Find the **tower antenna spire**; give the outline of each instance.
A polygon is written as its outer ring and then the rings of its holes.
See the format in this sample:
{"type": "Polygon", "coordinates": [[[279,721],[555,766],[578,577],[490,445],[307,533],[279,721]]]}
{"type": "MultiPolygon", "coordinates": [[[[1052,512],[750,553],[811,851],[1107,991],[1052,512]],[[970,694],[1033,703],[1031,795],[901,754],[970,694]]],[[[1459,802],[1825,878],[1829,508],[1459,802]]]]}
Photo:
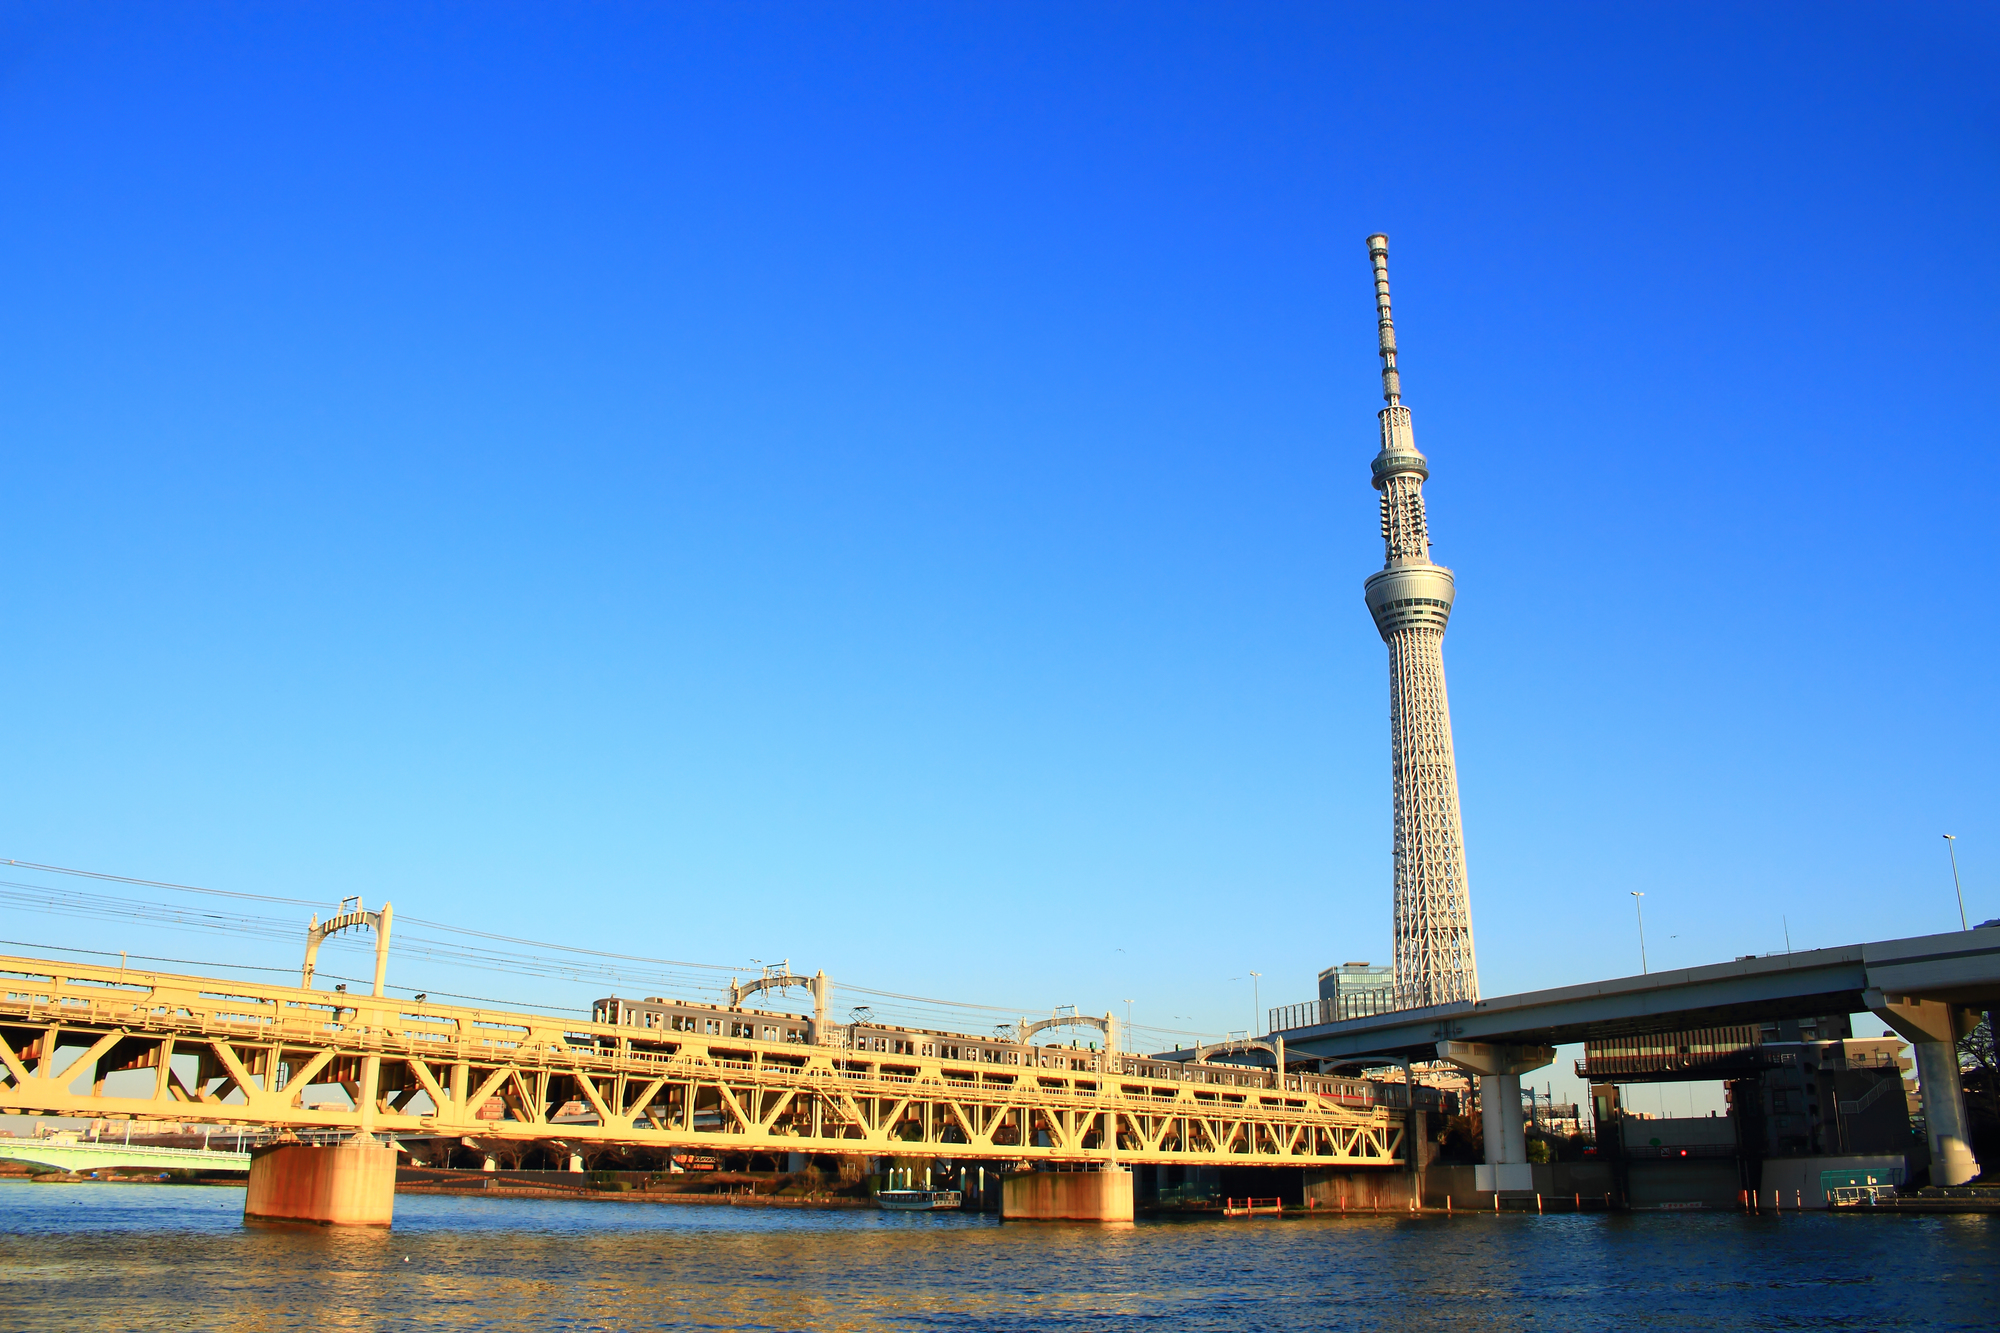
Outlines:
{"type": "Polygon", "coordinates": [[[1379,233],[1367,237],[1367,244],[1373,267],[1378,318],[1378,348],[1382,363],[1383,397],[1392,408],[1400,403],[1400,385],[1387,265],[1388,237],[1379,233]]]}

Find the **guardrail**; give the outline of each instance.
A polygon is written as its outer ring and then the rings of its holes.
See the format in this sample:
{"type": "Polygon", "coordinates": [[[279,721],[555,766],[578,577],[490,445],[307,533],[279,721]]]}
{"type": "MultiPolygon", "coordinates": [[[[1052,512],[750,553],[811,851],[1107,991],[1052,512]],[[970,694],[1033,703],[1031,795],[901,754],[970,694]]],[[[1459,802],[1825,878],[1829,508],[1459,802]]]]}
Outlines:
{"type": "Polygon", "coordinates": [[[1394,1013],[1405,1007],[1397,1003],[1392,989],[1382,987],[1355,991],[1348,994],[1274,1008],[1268,1012],[1271,1032],[1281,1032],[1394,1013]]]}

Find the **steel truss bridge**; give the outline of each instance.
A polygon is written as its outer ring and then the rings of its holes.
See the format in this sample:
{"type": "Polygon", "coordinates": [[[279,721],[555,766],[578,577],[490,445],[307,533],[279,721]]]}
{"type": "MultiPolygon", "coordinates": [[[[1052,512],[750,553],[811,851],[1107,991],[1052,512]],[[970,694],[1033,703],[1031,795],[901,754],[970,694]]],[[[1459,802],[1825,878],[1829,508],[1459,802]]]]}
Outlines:
{"type": "Polygon", "coordinates": [[[898,1072],[844,1048],[693,1036],[529,1014],[0,955],[0,1111],[74,1116],[187,1120],[317,1130],[639,1146],[714,1152],[902,1155],[1050,1164],[1171,1164],[1398,1168],[1405,1165],[1406,1111],[1353,1095],[1353,1084],[1293,1077],[1273,1087],[1231,1086],[1155,1076],[1160,1062],[1110,1058],[1106,1072],[956,1066],[947,1059],[897,1057],[898,1072]],[[552,1116],[573,1100],[594,1110],[597,1123],[555,1122],[552,1116]],[[307,1090],[329,1084],[344,1088],[351,1106],[308,1101],[307,1090]],[[115,1074],[129,1095],[106,1090],[115,1074]]]}

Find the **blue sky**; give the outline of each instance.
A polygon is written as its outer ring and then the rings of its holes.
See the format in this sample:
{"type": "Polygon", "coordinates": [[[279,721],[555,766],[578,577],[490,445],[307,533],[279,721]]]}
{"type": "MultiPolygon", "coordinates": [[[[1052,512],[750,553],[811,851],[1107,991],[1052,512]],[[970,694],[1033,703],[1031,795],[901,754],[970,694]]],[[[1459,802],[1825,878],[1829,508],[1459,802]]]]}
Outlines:
{"type": "MultiPolygon", "coordinates": [[[[874,987],[1036,1009],[1069,1002],[1173,1028],[1243,1028],[1254,1007],[1307,998],[1325,964],[1389,953],[1387,668],[1360,587],[1382,558],[1368,478],[1378,391],[1365,234],[1389,232],[1407,398],[1427,454],[1435,551],[1461,589],[1447,647],[1483,987],[1495,994],[1638,970],[1631,892],[1641,890],[1655,969],[1801,947],[1955,928],[1943,832],[1957,833],[1969,913],[2000,916],[1993,696],[2000,113],[1993,10],[1973,5],[1548,7],[905,5],[353,5],[13,6],[0,21],[0,614],[6,626],[0,856],[326,902],[357,892],[411,914],[530,938],[717,963],[781,957],[874,987]]],[[[297,947],[8,912],[9,939],[291,966],[297,947]]]]}

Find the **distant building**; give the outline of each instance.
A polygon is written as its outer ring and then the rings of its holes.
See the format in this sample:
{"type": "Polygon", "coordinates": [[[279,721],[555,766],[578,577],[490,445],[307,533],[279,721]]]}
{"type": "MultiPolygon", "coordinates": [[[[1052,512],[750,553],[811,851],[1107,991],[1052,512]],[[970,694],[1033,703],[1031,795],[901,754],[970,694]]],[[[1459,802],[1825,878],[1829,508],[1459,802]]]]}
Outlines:
{"type": "Polygon", "coordinates": [[[1367,992],[1393,991],[1395,980],[1394,967],[1362,961],[1345,963],[1322,970],[1319,975],[1319,994],[1322,999],[1337,999],[1343,996],[1352,996],[1367,992]]]}
{"type": "Polygon", "coordinates": [[[1760,1032],[1763,1051],[1774,1060],[1759,1080],[1734,1082],[1730,1087],[1732,1115],[1740,1098],[1747,1123],[1761,1118],[1766,1155],[1773,1157],[1795,1155],[1902,1152],[1909,1142],[1910,1118],[1920,1106],[1910,1075],[1912,1063],[1900,1038],[1854,1038],[1846,1015],[1839,1018],[1765,1024],[1760,1032]]]}
{"type": "Polygon", "coordinates": [[[1637,1114],[1620,1106],[1617,1084],[1724,1080],[1737,1152],[1747,1158],[1764,1159],[1811,1156],[1903,1153],[1909,1141],[1909,1122],[1918,1105],[1905,1044],[1895,1037],[1855,1038],[1847,1015],[1838,1015],[1588,1042],[1576,1073],[1590,1082],[1600,1135],[1609,1119],[1633,1120],[1637,1114]]]}
{"type": "Polygon", "coordinates": [[[1351,961],[1321,970],[1318,979],[1318,997],[1317,1001],[1274,1008],[1269,1013],[1270,1031],[1281,1031],[1388,1012],[1397,1008],[1396,977],[1393,966],[1351,961]]]}

